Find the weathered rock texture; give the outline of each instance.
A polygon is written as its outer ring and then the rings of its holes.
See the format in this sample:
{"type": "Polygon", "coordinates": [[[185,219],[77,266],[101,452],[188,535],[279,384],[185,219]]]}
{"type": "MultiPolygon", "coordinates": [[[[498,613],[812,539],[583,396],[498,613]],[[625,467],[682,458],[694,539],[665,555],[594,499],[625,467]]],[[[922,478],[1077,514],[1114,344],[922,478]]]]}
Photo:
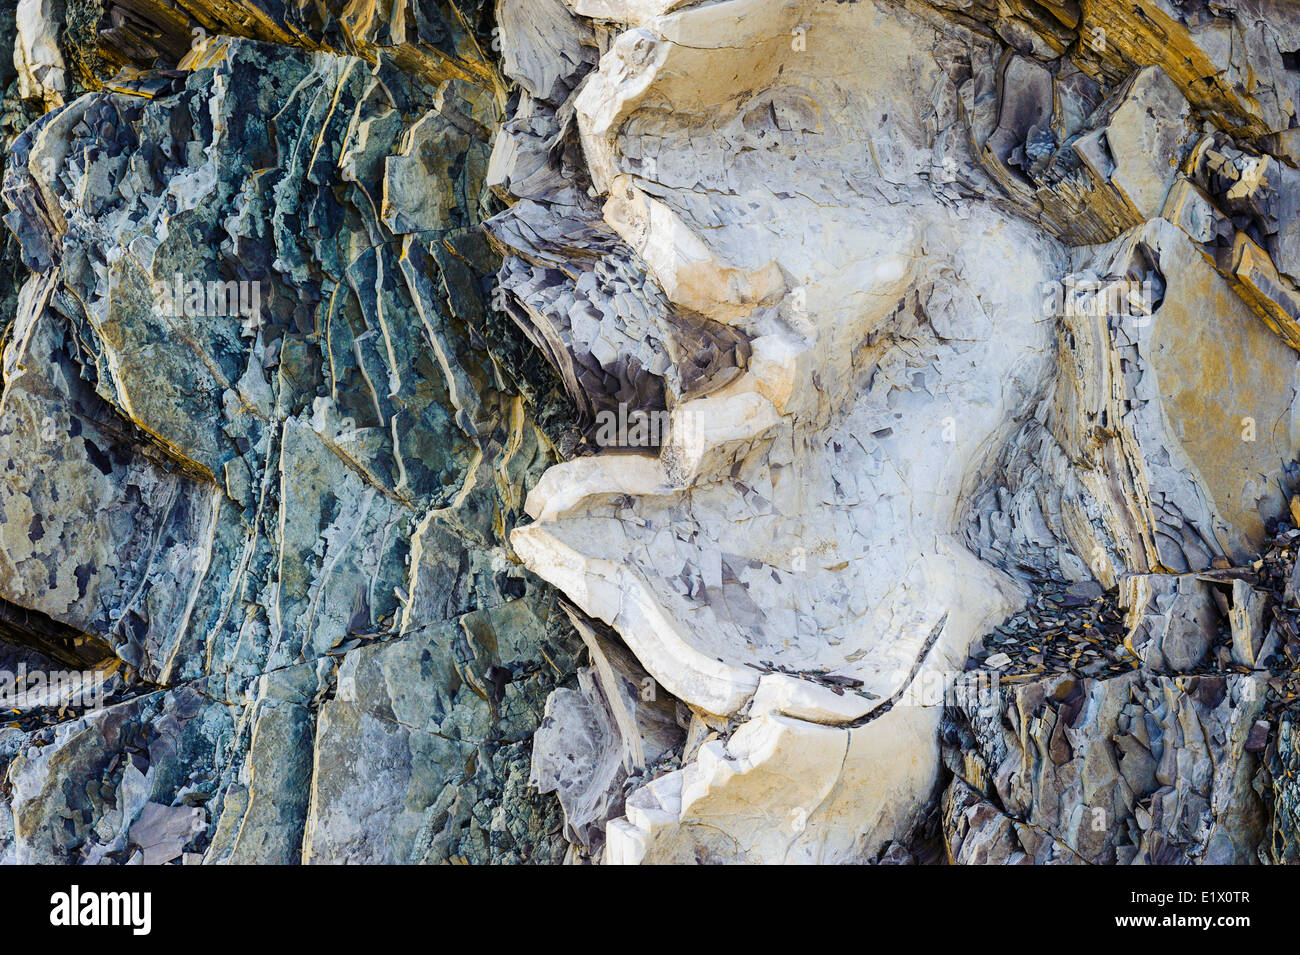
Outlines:
{"type": "Polygon", "coordinates": [[[6,252],[0,445],[0,641],[16,665],[74,665],[112,675],[106,706],[28,706],[0,736],[0,859],[9,861],[398,862],[416,861],[865,862],[930,858],[936,824],[949,862],[1291,862],[1296,853],[1294,662],[1299,646],[1294,568],[1300,354],[1300,12],[1280,0],[932,0],[509,0],[395,5],[329,0],[21,0],[4,38],[6,252]]]}
{"type": "Polygon", "coordinates": [[[549,689],[572,674],[578,643],[545,586],[526,577],[504,538],[522,512],[522,496],[554,454],[511,376],[483,345],[495,334],[484,294],[496,263],[478,228],[498,88],[458,78],[438,81],[353,57],[214,36],[188,55],[190,69],[148,74],[44,114],[10,148],[4,191],[28,271],[6,348],[0,458],[0,601],[100,644],[102,653],[129,666],[135,698],[31,733],[19,721],[4,732],[6,813],[0,856],[14,861],[400,862],[556,860],[563,847],[551,802],[528,790],[529,741],[549,689]],[[177,837],[147,808],[183,809],[193,825],[177,837]],[[136,828],[164,835],[167,859],[152,855],[136,828]]]}
{"type": "MultiPolygon", "coordinates": [[[[682,766],[634,790],[606,831],[605,861],[866,861],[908,836],[942,778],[935,759],[942,702],[972,643],[1045,582],[1094,582],[1098,591],[1147,580],[1152,604],[1130,607],[1150,647],[1124,649],[1141,673],[1192,670],[1187,641],[1164,616],[1166,580],[1253,558],[1288,499],[1275,476],[1297,450],[1295,288],[1287,268],[1297,79],[1290,50],[1298,20],[1287,6],[1127,4],[632,2],[502,3],[505,68],[522,90],[494,148],[491,182],[513,205],[486,225],[505,257],[500,278],[510,309],[558,364],[580,408],[662,409],[671,426],[653,456],[616,448],[553,466],[527,499],[534,522],[511,536],[527,566],[620,634],[647,672],[693,711],[682,766]]],[[[980,787],[954,782],[943,813],[954,860],[1082,853],[1072,835],[1034,813],[1096,767],[1063,762],[1019,779],[1021,802],[971,821],[980,787]]],[[[1237,799],[1253,768],[1239,745],[1206,749],[1180,737],[1166,751],[1226,773],[1167,800],[1154,837],[1101,861],[1163,860],[1187,841],[1171,820],[1237,799]]],[[[1177,722],[1196,689],[1133,674],[1088,692],[1127,696],[1177,722]]],[[[1200,854],[1217,862],[1252,855],[1263,830],[1244,810],[1202,838],[1200,854]]],[[[1254,713],[1208,682],[1200,691],[1208,734],[1254,723],[1254,713]]],[[[610,753],[549,737],[536,746],[534,764],[583,758],[595,779],[610,753]]],[[[571,781],[565,809],[589,825],[591,805],[571,781]]],[[[971,760],[993,743],[972,732],[963,741],[971,760]]],[[[1109,833],[1134,816],[1110,805],[1109,833]]],[[[1126,731],[1112,722],[1095,728],[1104,740],[1126,731]]],[[[1135,776],[1133,802],[1156,788],[1135,776]]]]}

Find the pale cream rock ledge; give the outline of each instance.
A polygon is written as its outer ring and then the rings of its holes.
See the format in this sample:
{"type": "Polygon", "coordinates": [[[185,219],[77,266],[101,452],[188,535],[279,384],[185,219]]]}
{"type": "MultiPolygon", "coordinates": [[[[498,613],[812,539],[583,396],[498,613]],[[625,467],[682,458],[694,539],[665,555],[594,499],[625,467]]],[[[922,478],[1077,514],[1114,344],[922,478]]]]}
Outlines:
{"type": "Polygon", "coordinates": [[[58,31],[62,23],[64,5],[62,0],[18,0],[16,11],[17,39],[13,51],[14,65],[18,74],[19,94],[22,98],[38,100],[46,111],[62,106],[67,91],[65,65],[58,43],[58,31]]]}
{"type": "MultiPolygon", "coordinates": [[[[681,768],[642,785],[607,828],[604,861],[864,861],[908,833],[936,785],[942,692],[963,668],[969,645],[1025,598],[1011,568],[1054,555],[1040,570],[1111,585],[1130,575],[1203,570],[1216,555],[1239,557],[1258,547],[1273,498],[1267,474],[1296,445],[1296,360],[1178,228],[1154,216],[1179,170],[1152,157],[1133,95],[1148,106],[1169,150],[1191,149],[1186,103],[1157,70],[1144,71],[1115,103],[1106,128],[1132,210],[1100,246],[1068,248],[1042,224],[1019,218],[976,158],[970,115],[1023,141],[1015,98],[1000,103],[954,78],[953,64],[998,54],[919,4],[733,1],[697,4],[569,0],[574,32],[589,31],[602,53],[597,69],[567,77],[575,95],[543,105],[528,99],[495,143],[496,181],[532,190],[546,130],[574,122],[600,228],[614,231],[671,306],[667,321],[698,315],[742,333],[752,347],[739,373],[705,394],[667,390],[671,435],[658,457],[609,452],[553,466],[526,501],[534,523],[511,536],[517,554],[586,613],[612,626],[651,676],[695,713],[681,768]],[[1044,308],[1044,289],[1068,276],[1152,281],[1155,300],[1110,322],[1044,308]],[[1207,306],[1231,362],[1201,362],[1207,306]],[[861,680],[861,695],[783,673],[861,680]],[[1244,418],[1259,426],[1243,446],[1244,418]]],[[[599,313],[540,314],[580,358],[628,340],[624,301],[599,301],[599,313]]],[[[534,234],[547,209],[561,231],[590,212],[563,185],[529,191],[518,215],[534,234]]],[[[1095,189],[1092,225],[1108,223],[1103,190],[1095,189]]],[[[550,182],[564,182],[550,146],[550,182]]]]}
{"type": "Polygon", "coordinates": [[[512,534],[512,545],[528,567],[563,590],[583,611],[614,626],[648,672],[707,723],[740,727],[703,745],[682,770],[660,777],[628,798],[626,819],[609,824],[605,861],[849,861],[868,857],[907,831],[938,780],[937,730],[943,699],[907,701],[874,720],[868,713],[918,680],[941,687],[960,671],[970,642],[1024,598],[1014,581],[973,557],[957,537],[962,489],[1007,435],[1009,421],[1043,394],[1052,366],[1052,332],[1040,315],[1041,285],[1067,268],[1057,244],[987,206],[953,211],[917,182],[934,158],[920,125],[881,117],[909,115],[917,82],[951,97],[925,26],[873,5],[769,4],[742,0],[656,16],[647,10],[598,13],[639,24],[617,38],[575,98],[578,129],[606,222],[637,252],[674,306],[742,328],[754,346],[747,372],[720,391],[671,406],[671,438],[658,458],[607,454],[557,465],[535,487],[526,506],[535,523],[512,534]],[[743,165],[725,154],[729,143],[745,141],[756,120],[722,108],[740,84],[765,101],[753,109],[775,145],[743,165]],[[764,663],[861,679],[863,696],[764,672],[764,663]],[[650,166],[625,154],[638,123],[660,151],[650,166]],[[790,42],[800,29],[839,49],[808,57],[790,42]],[[870,142],[888,178],[866,168],[846,183],[843,167],[873,162],[861,145],[870,142]],[[847,74],[835,64],[863,62],[847,74]],[[864,47],[864,30],[881,36],[864,47]]]}

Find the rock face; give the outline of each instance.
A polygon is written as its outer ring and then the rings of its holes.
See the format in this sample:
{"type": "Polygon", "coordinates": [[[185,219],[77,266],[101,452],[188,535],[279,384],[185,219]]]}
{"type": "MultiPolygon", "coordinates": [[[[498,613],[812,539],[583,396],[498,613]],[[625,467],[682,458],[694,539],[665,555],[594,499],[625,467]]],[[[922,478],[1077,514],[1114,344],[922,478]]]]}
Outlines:
{"type": "MultiPolygon", "coordinates": [[[[682,765],[632,793],[607,830],[606,861],[863,861],[909,835],[940,778],[933,756],[943,700],[970,646],[1044,581],[1099,581],[1098,591],[1142,578],[1161,594],[1168,579],[1254,558],[1288,499],[1274,478],[1297,445],[1293,288],[1276,261],[1285,247],[1286,161],[1270,151],[1294,124],[1295,77],[1266,41],[1293,33],[1290,11],[1243,9],[1232,18],[1181,10],[1133,23],[1121,10],[1009,4],[732,3],[567,3],[532,36],[503,31],[520,100],[493,148],[494,185],[514,203],[486,225],[505,255],[500,285],[562,370],[580,408],[646,410],[645,373],[655,377],[667,426],[652,455],[620,447],[553,466],[527,499],[531,523],[511,537],[527,566],[618,632],[645,668],[695,714],[682,765]],[[1245,30],[1257,80],[1219,86],[1156,54],[1156,34],[1189,53],[1245,30]],[[711,370],[692,388],[680,344],[705,318],[711,370]],[[1230,200],[1215,168],[1255,177],[1230,200]],[[572,53],[594,45],[600,60],[572,53]]],[[[1016,827],[1048,832],[1030,811],[1054,800],[1046,770],[1017,806],[972,823],[979,787],[954,782],[944,816],[954,860],[1011,856],[1016,827]]],[[[1199,844],[1212,862],[1249,856],[1262,832],[1254,816],[1199,844]]],[[[1147,635],[1149,666],[1193,668],[1196,642],[1175,632],[1147,635]]],[[[1181,738],[1174,748],[1250,782],[1250,765],[1240,748],[1196,754],[1181,738]]],[[[1199,782],[1169,813],[1240,795],[1226,782],[1199,782]]],[[[1033,857],[1079,851],[1064,832],[1016,850],[1033,857]]],[[[1162,860],[1186,840],[1166,826],[1140,852],[1162,860]]],[[[1207,689],[1207,721],[1254,720],[1207,689]]],[[[1171,688],[1128,676],[1137,705],[1171,688]]],[[[1137,616],[1172,611],[1155,598],[1137,616]]],[[[535,762],[560,745],[539,739],[535,762]]]]}
{"type": "Polygon", "coordinates": [[[356,58],[216,37],[192,52],[191,70],[151,75],[140,89],[91,93],[41,117],[10,147],[4,194],[28,270],[5,354],[0,599],[72,632],[130,668],[134,699],[43,730],[4,729],[13,826],[0,851],[13,861],[127,860],[138,846],[143,806],[193,807],[194,828],[165,844],[208,861],[318,862],[557,859],[553,805],[527,789],[529,741],[549,689],[572,674],[577,643],[542,583],[524,576],[504,537],[522,513],[522,496],[554,454],[505,367],[487,350],[486,288],[495,263],[478,225],[496,88],[455,79],[434,86],[356,58]],[[63,790],[73,777],[91,788],[72,805],[63,790]]]}
{"type": "Polygon", "coordinates": [[[950,856],[955,863],[1236,864],[1254,862],[1266,826],[1262,802],[1252,787],[1256,761],[1247,749],[1268,688],[1253,675],[1168,677],[1134,673],[1103,680],[1076,679],[1067,673],[1001,686],[995,698],[978,709],[958,709],[959,723],[949,729],[956,779],[944,797],[944,829],[950,856]]]}
{"type": "Polygon", "coordinates": [[[1096,2],[539,0],[402,5],[256,0],[23,0],[0,28],[4,109],[3,389],[0,424],[0,664],[23,672],[90,671],[102,693],[69,703],[52,681],[0,731],[0,860],[15,862],[777,862],[1130,863],[1294,861],[1296,832],[1294,677],[1300,364],[1300,14],[1281,0],[1096,2]]]}

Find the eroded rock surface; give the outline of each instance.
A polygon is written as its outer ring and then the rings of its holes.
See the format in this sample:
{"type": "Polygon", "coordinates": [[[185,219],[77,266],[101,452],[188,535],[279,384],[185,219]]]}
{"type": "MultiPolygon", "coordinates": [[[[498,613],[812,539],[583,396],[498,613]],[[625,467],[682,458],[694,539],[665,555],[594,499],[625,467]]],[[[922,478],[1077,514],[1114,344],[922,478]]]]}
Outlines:
{"type": "Polygon", "coordinates": [[[505,367],[484,349],[487,286],[496,262],[478,230],[496,89],[457,79],[436,84],[357,58],[216,37],[196,51],[192,69],[161,74],[162,89],[93,92],[43,116],[11,146],[5,184],[11,226],[29,271],[5,354],[0,598],[78,634],[102,640],[131,674],[137,698],[31,734],[18,724],[4,731],[14,827],[2,850],[16,861],[200,857],[209,862],[377,862],[558,859],[554,805],[527,789],[529,741],[549,689],[571,675],[578,643],[542,583],[525,577],[504,536],[521,514],[523,494],[554,454],[505,367]],[[193,808],[184,839],[153,806],[193,808]],[[91,789],[69,805],[64,780],[91,789]]]}
{"type": "MultiPolygon", "coordinates": [[[[1288,499],[1275,476],[1297,449],[1293,287],[1284,270],[1289,161],[1275,153],[1294,123],[1295,76],[1271,43],[1294,29],[1290,10],[1160,11],[1133,18],[1109,5],[959,4],[574,3],[533,36],[504,34],[519,100],[494,147],[493,183],[513,204],[487,227],[506,255],[500,279],[515,313],[552,354],[580,405],[645,407],[644,371],[662,381],[666,433],[650,454],[621,446],[553,466],[528,498],[531,523],[511,538],[527,565],[621,635],[645,669],[695,713],[682,765],[633,792],[607,830],[606,861],[869,861],[910,833],[941,781],[932,759],[942,701],[972,644],[1046,581],[1113,589],[1143,576],[1161,593],[1164,580],[1254,558],[1288,499]],[[688,388],[669,328],[690,329],[703,316],[746,342],[729,373],[688,388]],[[1257,78],[1225,82],[1215,43],[1240,34],[1257,78]],[[612,278],[614,266],[650,277],[640,286],[612,278]]],[[[1162,646],[1148,625],[1145,644],[1153,668],[1178,674],[1208,647],[1173,632],[1162,646]]],[[[1017,851],[1034,857],[1072,843],[1021,813],[1013,822],[1045,832],[1017,851]]],[[[1214,857],[1251,855],[1260,833],[1243,822],[1214,857]]]]}
{"type": "Polygon", "coordinates": [[[901,862],[945,854],[951,863],[1211,863],[1294,860],[1295,712],[1300,331],[1300,15],[1283,0],[1048,2],[973,0],[517,0],[399,5],[333,0],[23,0],[1,24],[6,242],[0,260],[4,383],[0,419],[0,663],[89,668],[111,683],[96,705],[70,705],[51,689],[0,732],[0,860],[114,862],[901,862]]]}

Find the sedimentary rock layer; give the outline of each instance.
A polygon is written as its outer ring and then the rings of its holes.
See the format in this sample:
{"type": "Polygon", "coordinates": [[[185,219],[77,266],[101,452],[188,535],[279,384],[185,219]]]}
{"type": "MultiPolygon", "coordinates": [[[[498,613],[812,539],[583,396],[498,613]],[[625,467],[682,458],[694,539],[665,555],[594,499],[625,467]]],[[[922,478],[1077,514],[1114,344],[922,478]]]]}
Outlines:
{"type": "Polygon", "coordinates": [[[401,5],[336,0],[24,0],[0,19],[5,243],[0,252],[0,665],[89,672],[105,692],[77,703],[50,681],[0,729],[0,862],[280,863],[498,861],[1105,863],[1294,861],[1295,712],[1300,332],[1300,14],[1282,0],[788,0],[437,0],[401,5]]]}
{"type": "Polygon", "coordinates": [[[167,837],[168,861],[185,853],[211,861],[368,862],[558,858],[548,803],[526,789],[528,744],[548,689],[571,674],[577,643],[542,583],[525,578],[505,540],[528,488],[554,453],[505,368],[487,350],[486,292],[495,261],[477,229],[496,90],[458,79],[436,84],[363,59],[215,36],[159,90],[93,92],[45,115],[11,145],[5,183],[10,224],[29,270],[6,351],[0,455],[7,463],[0,498],[0,597],[57,626],[101,640],[132,675],[134,699],[43,730],[4,729],[12,822],[0,829],[0,854],[13,861],[128,860],[143,843],[136,830],[151,804],[186,814],[186,829],[167,837]],[[95,782],[70,804],[64,781],[74,777],[95,782]]]}
{"type": "Polygon", "coordinates": [[[583,369],[566,380],[589,403],[641,401],[631,368],[662,376],[669,431],[654,455],[619,447],[552,467],[528,499],[532,523],[512,536],[525,563],[622,636],[646,670],[694,712],[682,765],[631,794],[607,832],[606,861],[840,861],[869,859],[909,833],[939,780],[933,750],[943,699],[968,647],[1042,580],[1122,582],[1248,560],[1264,545],[1266,519],[1287,507],[1274,472],[1295,453],[1296,354],[1286,333],[1295,317],[1284,272],[1286,163],[1268,152],[1294,123],[1293,79],[1280,53],[1253,38],[1287,36],[1289,12],[1251,9],[1208,26],[1200,15],[1135,22],[1108,5],[1023,5],[1012,18],[974,4],[731,3],[567,3],[532,37],[505,35],[520,101],[494,147],[495,179],[514,205],[487,225],[506,255],[501,285],[559,366],[583,369]],[[684,388],[666,324],[686,327],[697,315],[726,326],[748,344],[735,372],[703,392],[684,388]],[[1154,54],[1153,34],[1190,53],[1217,29],[1246,31],[1258,78],[1245,88],[1154,54]],[[652,283],[585,282],[562,261],[616,262],[652,283]],[[587,45],[600,60],[553,53],[587,45]]]}

